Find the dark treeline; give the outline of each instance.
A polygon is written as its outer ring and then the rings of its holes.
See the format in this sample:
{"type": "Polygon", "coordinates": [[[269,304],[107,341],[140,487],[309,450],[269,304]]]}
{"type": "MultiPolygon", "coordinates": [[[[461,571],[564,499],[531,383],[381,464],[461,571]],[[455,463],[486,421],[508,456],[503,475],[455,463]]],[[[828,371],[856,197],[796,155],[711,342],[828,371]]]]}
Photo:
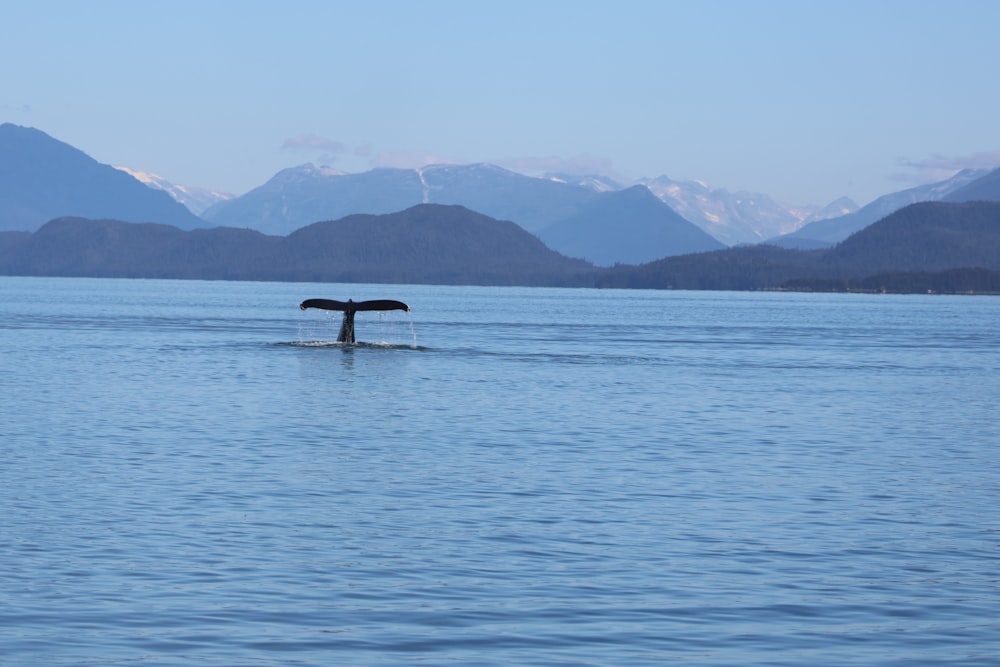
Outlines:
{"type": "Polygon", "coordinates": [[[780,286],[790,279],[814,272],[822,251],[793,250],[764,245],[732,248],[726,250],[672,257],[638,266],[617,265],[595,276],[596,286],[609,288],[717,290],[752,290],[780,286]]]}
{"type": "Polygon", "coordinates": [[[422,205],[389,215],[357,215],[307,226],[283,238],[245,229],[221,228],[185,231],[166,225],[66,218],[51,221],[36,232],[0,232],[0,274],[12,275],[439,284],[557,286],[713,290],[795,289],[821,291],[1000,292],[1000,202],[917,203],[885,218],[828,250],[797,250],[761,245],[671,257],[636,266],[620,265],[604,269],[556,253],[514,223],[498,221],[458,206],[422,205]]]}
{"type": "Polygon", "coordinates": [[[799,279],[789,280],[782,288],[795,291],[893,293],[1000,294],[1000,271],[977,268],[964,268],[938,272],[906,272],[881,274],[863,278],[799,279]]]}

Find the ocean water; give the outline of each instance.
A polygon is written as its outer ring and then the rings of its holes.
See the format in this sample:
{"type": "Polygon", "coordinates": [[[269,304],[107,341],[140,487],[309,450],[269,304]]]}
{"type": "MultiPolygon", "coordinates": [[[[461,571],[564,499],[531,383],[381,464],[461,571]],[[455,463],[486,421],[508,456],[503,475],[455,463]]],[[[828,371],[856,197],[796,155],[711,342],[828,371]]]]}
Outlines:
{"type": "Polygon", "coordinates": [[[683,665],[858,666],[1000,665],[1000,299],[989,297],[682,292],[18,278],[0,278],[0,665],[683,665]],[[296,308],[308,297],[403,299],[413,312],[357,314],[357,347],[335,344],[340,314],[296,308]]]}

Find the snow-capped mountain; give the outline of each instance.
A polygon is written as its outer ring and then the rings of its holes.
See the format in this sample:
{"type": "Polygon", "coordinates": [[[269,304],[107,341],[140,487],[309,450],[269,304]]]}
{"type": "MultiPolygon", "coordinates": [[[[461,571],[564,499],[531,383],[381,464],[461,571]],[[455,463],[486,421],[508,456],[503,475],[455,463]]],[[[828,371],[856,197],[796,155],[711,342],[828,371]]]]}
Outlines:
{"type": "Polygon", "coordinates": [[[383,214],[397,212],[420,203],[456,204],[497,219],[513,221],[533,233],[546,226],[578,212],[583,204],[598,196],[596,191],[579,185],[523,175],[489,164],[453,165],[431,165],[418,169],[380,168],[361,173],[346,173],[307,164],[283,170],[266,183],[239,197],[217,204],[204,212],[204,218],[215,225],[249,227],[270,234],[287,234],[301,227],[318,221],[335,220],[351,214],[383,214]]]}
{"type": "Polygon", "coordinates": [[[164,191],[169,194],[177,201],[185,206],[196,215],[200,215],[211,206],[220,202],[233,198],[232,194],[195,187],[177,185],[158,175],[133,169],[123,166],[115,165],[115,168],[128,174],[150,187],[164,191]]]}
{"type": "MultiPolygon", "coordinates": [[[[355,213],[382,214],[392,212],[420,203],[458,204],[498,219],[514,221],[533,233],[577,214],[601,193],[616,192],[629,187],[602,176],[553,173],[535,177],[517,173],[488,163],[457,165],[430,165],[417,169],[375,169],[361,173],[346,173],[309,164],[282,170],[266,183],[240,197],[218,203],[205,211],[203,217],[216,225],[248,226],[270,234],[285,234],[312,222],[335,219],[355,213]]],[[[797,229],[810,215],[815,219],[821,215],[815,207],[788,207],[762,194],[712,189],[700,182],[675,182],[665,176],[641,183],[681,216],[726,245],[753,243],[797,229]]],[[[841,201],[839,207],[827,207],[827,215],[840,215],[849,205],[841,201]]]]}
{"type": "Polygon", "coordinates": [[[777,202],[767,195],[742,191],[733,193],[721,188],[715,189],[700,181],[674,181],[665,175],[643,182],[652,192],[682,216],[727,245],[757,243],[774,236],[791,232],[799,228],[808,217],[819,213],[815,207],[792,207],[777,202]]]}

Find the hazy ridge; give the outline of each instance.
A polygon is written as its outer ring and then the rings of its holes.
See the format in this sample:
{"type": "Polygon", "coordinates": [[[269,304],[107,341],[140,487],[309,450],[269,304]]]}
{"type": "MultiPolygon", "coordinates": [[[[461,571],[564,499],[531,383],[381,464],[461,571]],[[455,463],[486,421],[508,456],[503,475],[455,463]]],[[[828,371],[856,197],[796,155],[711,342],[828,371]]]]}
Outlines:
{"type": "Polygon", "coordinates": [[[770,289],[877,290],[890,285],[894,291],[960,291],[993,292],[1000,265],[1000,202],[941,203],[916,203],[880,221],[829,250],[796,250],[767,245],[738,247],[666,258],[643,264],[603,268],[553,252],[538,239],[511,222],[495,220],[459,206],[424,204],[396,213],[379,216],[357,215],[310,225],[284,237],[231,228],[183,231],[167,225],[64,218],[49,222],[36,233],[0,233],[0,274],[12,275],[66,276],[494,285],[541,285],[631,288],[745,290],[770,289]],[[865,280],[883,275],[883,285],[872,287],[865,280]],[[956,274],[961,268],[977,271],[956,274]]]}

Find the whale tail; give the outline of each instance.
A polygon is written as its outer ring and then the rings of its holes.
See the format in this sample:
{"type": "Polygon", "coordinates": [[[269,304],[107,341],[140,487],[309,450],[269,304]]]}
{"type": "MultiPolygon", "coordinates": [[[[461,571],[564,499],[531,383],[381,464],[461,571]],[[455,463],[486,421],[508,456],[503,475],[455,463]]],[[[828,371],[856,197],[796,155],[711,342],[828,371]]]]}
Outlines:
{"type": "Polygon", "coordinates": [[[356,311],[376,311],[403,310],[409,312],[409,306],[403,302],[392,300],[372,300],[356,302],[350,299],[346,302],[327,299],[308,299],[300,303],[300,309],[316,308],[325,310],[340,311],[344,313],[342,324],[338,336],[338,342],[355,343],[354,320],[356,311]]]}

